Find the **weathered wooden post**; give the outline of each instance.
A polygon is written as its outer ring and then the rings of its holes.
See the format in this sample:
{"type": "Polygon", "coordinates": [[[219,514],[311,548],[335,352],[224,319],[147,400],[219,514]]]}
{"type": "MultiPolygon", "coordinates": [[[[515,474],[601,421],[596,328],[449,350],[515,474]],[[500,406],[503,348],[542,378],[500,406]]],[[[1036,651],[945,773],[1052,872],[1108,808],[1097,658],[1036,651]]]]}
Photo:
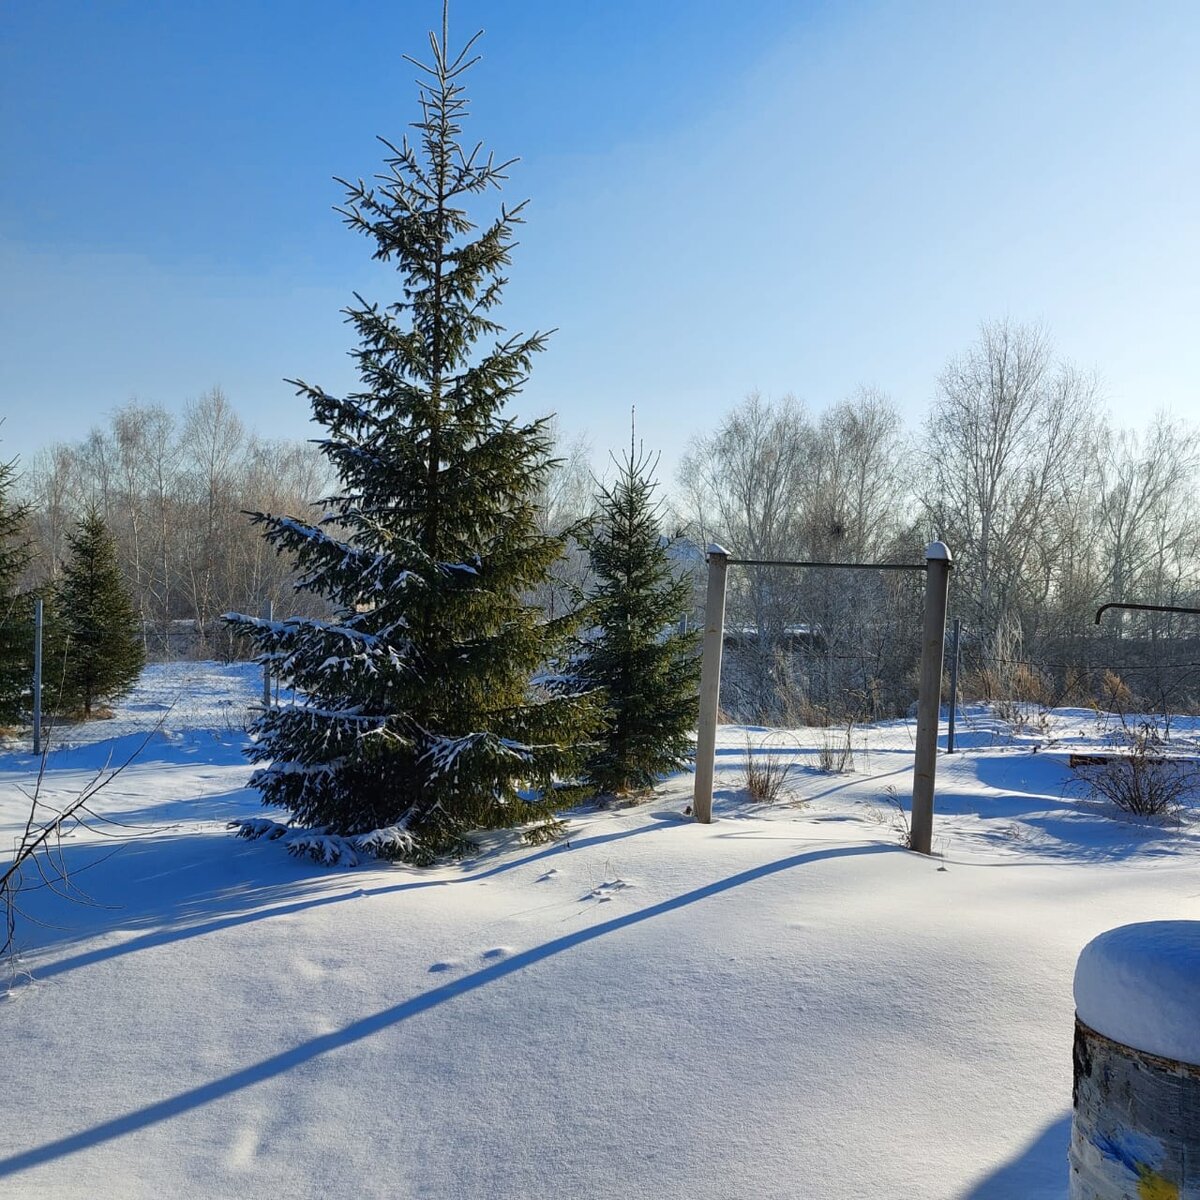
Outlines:
{"type": "Polygon", "coordinates": [[[42,658],[44,615],[43,598],[36,598],[34,605],[34,631],[32,705],[32,729],[33,755],[40,755],[42,748],[42,658]]]}
{"type": "Polygon", "coordinates": [[[728,551],[714,542],[707,550],[708,573],[702,658],[693,803],[693,813],[697,822],[711,823],[713,782],[715,765],[715,748],[723,641],[728,551]]]}
{"type": "MultiPolygon", "coordinates": [[[[263,664],[263,685],[262,702],[264,708],[269,708],[271,704],[271,669],[269,661],[263,664]]],[[[263,602],[262,609],[262,619],[269,622],[273,620],[273,602],[270,598],[263,602]]]]}
{"type": "Polygon", "coordinates": [[[1069,1200],[1122,1200],[1134,1196],[1148,1200],[1197,1200],[1200,1189],[1200,921],[1157,921],[1123,926],[1099,935],[1082,950],[1075,973],[1074,1108],[1069,1158],[1069,1200]]]}
{"type": "Polygon", "coordinates": [[[953,621],[950,673],[950,697],[948,715],[947,753],[955,753],[955,733],[958,692],[958,677],[961,623],[961,618],[957,617],[953,621]]]}
{"type": "Polygon", "coordinates": [[[912,801],[911,848],[925,854],[931,853],[937,746],[949,577],[952,561],[951,551],[943,542],[935,541],[926,546],[926,586],[912,801]]]}

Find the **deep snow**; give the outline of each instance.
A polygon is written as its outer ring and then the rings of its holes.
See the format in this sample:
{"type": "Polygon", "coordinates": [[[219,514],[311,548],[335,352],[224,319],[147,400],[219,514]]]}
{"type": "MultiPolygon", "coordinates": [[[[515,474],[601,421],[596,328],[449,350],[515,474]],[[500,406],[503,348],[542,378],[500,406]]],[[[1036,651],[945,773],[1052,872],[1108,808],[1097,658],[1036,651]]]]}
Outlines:
{"type": "MultiPolygon", "coordinates": [[[[832,777],[815,771],[822,731],[721,730],[715,823],[700,827],[683,816],[691,781],[678,778],[642,807],[573,815],[569,842],[531,850],[509,835],[488,837],[475,860],[428,871],[380,865],[333,871],[285,856],[276,844],[233,839],[224,823],[262,812],[246,782],[241,714],[260,686],[252,670],[205,666],[203,687],[146,741],[126,721],[143,693],[110,726],[65,732],[79,744],[51,752],[45,798],[69,797],[103,765],[140,752],[97,800],[116,825],[67,840],[62,854],[95,906],[63,901],[46,888],[25,892],[19,956],[0,1013],[7,1050],[0,1136],[0,1195],[39,1197],[632,1197],[1010,1198],[1065,1197],[1074,967],[1081,947],[1115,924],[1200,916],[1200,832],[1190,816],[1175,826],[1124,821],[1070,793],[1066,752],[1104,739],[1086,710],[1053,713],[1044,728],[1015,735],[979,711],[960,723],[960,754],[940,757],[934,860],[901,849],[886,788],[908,798],[913,724],[901,721],[855,733],[857,773],[832,777]],[[758,753],[772,745],[798,763],[790,794],[804,806],[750,806],[738,780],[747,735],[758,753]]],[[[0,822],[9,837],[37,763],[16,749],[0,758],[0,822]]],[[[172,670],[159,667],[146,686],[169,691],[172,670]]]]}

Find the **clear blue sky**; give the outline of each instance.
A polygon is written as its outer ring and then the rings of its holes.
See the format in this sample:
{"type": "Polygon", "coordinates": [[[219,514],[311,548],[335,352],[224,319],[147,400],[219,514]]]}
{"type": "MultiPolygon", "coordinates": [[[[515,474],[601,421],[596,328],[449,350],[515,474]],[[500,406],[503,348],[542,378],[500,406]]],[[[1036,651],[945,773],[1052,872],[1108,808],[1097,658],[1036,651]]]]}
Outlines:
{"type": "MultiPolygon", "coordinates": [[[[520,154],[508,196],[532,199],[503,318],[512,329],[559,327],[519,407],[526,415],[556,410],[567,432],[590,432],[599,457],[627,439],[629,405],[669,471],[690,434],[710,429],[746,392],[795,393],[820,408],[865,382],[889,391],[914,421],[924,411],[945,358],[970,344],[982,318],[1043,320],[1066,356],[1098,371],[1117,419],[1135,425],[1159,406],[1200,421],[1200,3],[806,3],[801,0],[454,0],[451,31],[487,30],[471,84],[475,132],[501,155],[520,154]]],[[[351,385],[350,334],[338,314],[354,289],[386,301],[394,286],[330,209],[341,197],[332,175],[370,175],[380,163],[375,134],[397,138],[414,115],[413,72],[400,55],[420,51],[441,10],[437,0],[211,0],[192,2],[7,0],[0,12],[0,452],[27,455],[50,440],[80,438],[104,413],[132,398],[174,407],[218,384],[260,432],[308,437],[307,411],[281,379],[297,375],[337,392],[351,385]]]]}

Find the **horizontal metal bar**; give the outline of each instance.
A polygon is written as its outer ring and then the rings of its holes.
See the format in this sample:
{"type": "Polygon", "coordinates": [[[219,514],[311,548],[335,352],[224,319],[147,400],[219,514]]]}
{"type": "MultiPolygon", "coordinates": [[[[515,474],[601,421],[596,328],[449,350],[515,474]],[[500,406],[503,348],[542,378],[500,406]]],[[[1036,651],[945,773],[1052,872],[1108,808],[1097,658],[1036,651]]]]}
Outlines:
{"type": "Polygon", "coordinates": [[[1094,624],[1099,625],[1104,612],[1110,609],[1114,609],[1161,612],[1200,615],[1200,609],[1197,608],[1146,604],[1110,602],[1102,606],[1097,610],[1094,624]]]}
{"type": "Polygon", "coordinates": [[[923,564],[826,562],[814,561],[754,560],[735,558],[729,558],[727,562],[731,566],[779,567],[800,568],[836,568],[862,570],[924,571],[928,568],[923,564]]]}

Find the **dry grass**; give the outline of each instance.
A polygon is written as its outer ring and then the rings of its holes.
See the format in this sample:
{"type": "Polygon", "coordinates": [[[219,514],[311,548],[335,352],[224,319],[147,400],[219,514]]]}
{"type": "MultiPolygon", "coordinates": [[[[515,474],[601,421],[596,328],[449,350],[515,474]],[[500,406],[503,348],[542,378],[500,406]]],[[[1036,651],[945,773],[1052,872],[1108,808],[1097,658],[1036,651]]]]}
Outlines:
{"type": "Polygon", "coordinates": [[[795,762],[784,753],[782,747],[765,737],[756,747],[748,733],[745,744],[745,757],[743,770],[745,787],[750,799],[757,803],[777,803],[785,796],[785,786],[790,775],[795,768],[795,762]]]}
{"type": "Polygon", "coordinates": [[[849,722],[844,726],[827,729],[822,733],[822,743],[818,755],[818,767],[822,772],[835,774],[848,773],[854,771],[854,756],[852,738],[854,726],[853,722],[849,722]]]}

